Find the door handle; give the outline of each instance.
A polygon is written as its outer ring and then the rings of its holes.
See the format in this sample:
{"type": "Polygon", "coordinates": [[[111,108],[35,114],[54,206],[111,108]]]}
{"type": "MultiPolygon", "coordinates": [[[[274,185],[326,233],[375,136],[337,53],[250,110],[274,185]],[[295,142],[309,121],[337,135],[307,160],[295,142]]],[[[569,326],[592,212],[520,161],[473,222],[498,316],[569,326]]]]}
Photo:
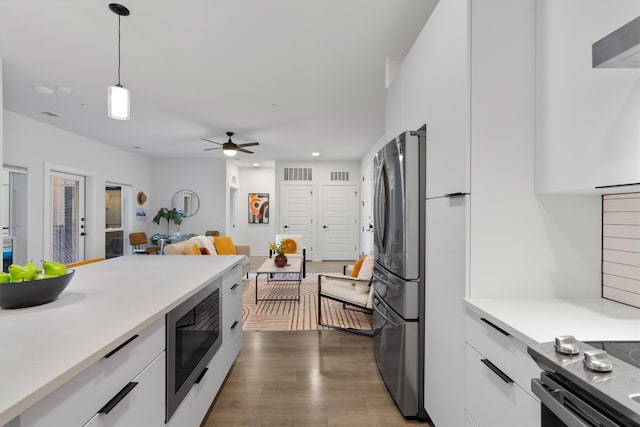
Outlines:
{"type": "Polygon", "coordinates": [[[86,236],[86,233],[85,232],[81,232],[80,235],[81,236],[86,236]]]}
{"type": "Polygon", "coordinates": [[[323,225],[323,229],[327,229],[328,227],[329,226],[323,225]]]}
{"type": "Polygon", "coordinates": [[[288,225],[284,225],[285,230],[286,228],[290,228],[289,227],[288,225]]]}

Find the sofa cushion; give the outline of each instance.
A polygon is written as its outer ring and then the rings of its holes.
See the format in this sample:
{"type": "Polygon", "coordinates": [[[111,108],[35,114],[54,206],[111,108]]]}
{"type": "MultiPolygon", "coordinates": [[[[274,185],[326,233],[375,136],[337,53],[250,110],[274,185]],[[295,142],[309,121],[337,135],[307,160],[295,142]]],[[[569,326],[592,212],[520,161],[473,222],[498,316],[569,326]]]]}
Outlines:
{"type": "Polygon", "coordinates": [[[183,253],[186,255],[201,255],[200,249],[198,245],[194,242],[186,241],[188,242],[184,242],[183,249],[183,253]]]}
{"type": "Polygon", "coordinates": [[[373,274],[373,272],[375,261],[372,255],[367,255],[364,259],[361,267],[358,273],[358,279],[365,280],[370,280],[373,274]]]}
{"type": "Polygon", "coordinates": [[[191,241],[195,243],[201,248],[207,248],[210,254],[214,255],[217,254],[212,238],[208,236],[204,236],[200,235],[199,236],[195,236],[189,239],[189,241],[191,241]]]}
{"type": "Polygon", "coordinates": [[[352,266],[351,272],[351,276],[354,277],[358,277],[359,272],[362,266],[365,257],[360,257],[356,263],[352,266]]]}
{"type": "Polygon", "coordinates": [[[214,237],[214,241],[215,247],[217,254],[222,255],[236,255],[237,253],[233,242],[230,236],[224,236],[220,237],[214,237]]]}

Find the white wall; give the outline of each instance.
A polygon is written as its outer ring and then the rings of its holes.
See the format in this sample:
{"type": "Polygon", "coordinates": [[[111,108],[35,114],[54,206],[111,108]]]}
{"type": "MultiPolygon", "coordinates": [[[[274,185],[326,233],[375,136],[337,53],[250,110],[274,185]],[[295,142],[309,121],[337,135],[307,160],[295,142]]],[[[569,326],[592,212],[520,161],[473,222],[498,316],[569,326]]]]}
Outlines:
{"type": "MultiPolygon", "coordinates": [[[[218,230],[224,235],[227,204],[227,200],[225,196],[226,162],[222,160],[199,158],[174,158],[170,159],[153,159],[151,163],[152,177],[151,186],[154,197],[149,199],[149,208],[147,213],[151,220],[161,207],[171,208],[172,197],[178,190],[185,189],[194,191],[198,196],[200,204],[199,210],[192,217],[184,218],[180,226],[180,232],[184,234],[203,234],[208,230],[218,230]]],[[[158,233],[166,233],[167,227],[167,221],[163,218],[158,226],[150,221],[149,227],[151,234],[158,233]]],[[[176,231],[173,222],[170,227],[170,233],[176,231]]]]}
{"type": "MultiPolygon", "coordinates": [[[[105,222],[104,193],[105,181],[130,185],[134,195],[143,190],[153,201],[153,195],[150,187],[151,165],[148,159],[107,145],[102,143],[26,117],[4,109],[3,155],[4,163],[27,168],[28,174],[28,259],[43,260],[45,251],[43,245],[44,227],[43,223],[45,184],[45,163],[54,164],[90,172],[93,176],[87,183],[87,219],[86,258],[100,257],[104,256],[104,228],[105,222]]],[[[146,227],[151,221],[150,217],[144,222],[135,221],[135,211],[128,212],[132,226],[138,231],[146,231],[146,227]]]]}
{"type": "Polygon", "coordinates": [[[251,254],[258,256],[268,256],[268,242],[274,241],[277,231],[276,218],[273,213],[278,211],[273,207],[278,205],[278,199],[276,192],[275,169],[267,167],[257,167],[253,168],[240,168],[239,171],[240,182],[238,194],[238,242],[251,245],[251,254]],[[269,224],[248,224],[248,193],[269,193],[269,224]]]}
{"type": "Polygon", "coordinates": [[[629,183],[628,179],[637,179],[640,175],[640,69],[593,69],[591,47],[593,43],[640,15],[640,1],[636,0],[538,0],[538,22],[539,28],[537,52],[538,104],[536,190],[542,192],[559,192],[593,188],[600,185],[612,185],[629,183]]]}
{"type": "MultiPolygon", "coordinates": [[[[226,168],[227,166],[226,178],[225,201],[227,201],[225,204],[226,208],[225,223],[225,227],[220,230],[221,235],[228,235],[231,229],[231,225],[233,221],[230,217],[230,210],[228,205],[228,201],[230,200],[230,192],[231,187],[238,189],[240,182],[240,171],[238,167],[233,160],[229,159],[230,160],[226,160],[226,168]]],[[[240,209],[240,200],[238,200],[238,209],[240,209]]],[[[240,219],[238,217],[238,222],[240,219]]]]}

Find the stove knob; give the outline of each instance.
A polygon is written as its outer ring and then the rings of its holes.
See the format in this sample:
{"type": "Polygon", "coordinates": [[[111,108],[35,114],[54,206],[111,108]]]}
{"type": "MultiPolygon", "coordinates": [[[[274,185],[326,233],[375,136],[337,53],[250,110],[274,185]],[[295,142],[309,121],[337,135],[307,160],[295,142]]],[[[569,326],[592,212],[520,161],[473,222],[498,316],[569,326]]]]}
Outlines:
{"type": "Polygon", "coordinates": [[[612,364],[608,357],[606,351],[598,349],[584,351],[584,357],[583,362],[586,368],[593,371],[602,372],[608,372],[612,371],[612,364]]]}
{"type": "Polygon", "coordinates": [[[560,353],[570,355],[575,355],[579,353],[578,342],[573,336],[569,335],[559,336],[555,338],[555,350],[560,353]]]}

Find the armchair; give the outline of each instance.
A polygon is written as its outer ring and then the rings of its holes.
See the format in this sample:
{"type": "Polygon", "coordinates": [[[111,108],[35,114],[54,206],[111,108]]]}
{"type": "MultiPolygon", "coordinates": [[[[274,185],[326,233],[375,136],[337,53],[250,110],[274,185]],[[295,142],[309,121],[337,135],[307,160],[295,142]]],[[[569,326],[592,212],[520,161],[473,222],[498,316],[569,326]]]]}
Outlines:
{"type": "Polygon", "coordinates": [[[372,284],[374,260],[372,255],[367,255],[362,262],[356,277],[352,276],[336,274],[320,274],[318,277],[318,325],[338,329],[369,336],[373,335],[373,331],[365,331],[343,328],[333,325],[323,323],[322,318],[322,299],[325,298],[340,302],[344,305],[350,305],[362,310],[367,313],[372,313],[373,309],[373,295],[372,284]]]}
{"type": "MultiPolygon", "coordinates": [[[[285,251],[285,256],[293,258],[301,258],[303,273],[303,278],[307,277],[306,276],[306,249],[303,242],[303,235],[299,234],[297,235],[293,235],[277,234],[275,238],[275,243],[287,242],[287,247],[285,251]]],[[[270,259],[273,253],[270,249],[269,254],[270,259]]]]}

